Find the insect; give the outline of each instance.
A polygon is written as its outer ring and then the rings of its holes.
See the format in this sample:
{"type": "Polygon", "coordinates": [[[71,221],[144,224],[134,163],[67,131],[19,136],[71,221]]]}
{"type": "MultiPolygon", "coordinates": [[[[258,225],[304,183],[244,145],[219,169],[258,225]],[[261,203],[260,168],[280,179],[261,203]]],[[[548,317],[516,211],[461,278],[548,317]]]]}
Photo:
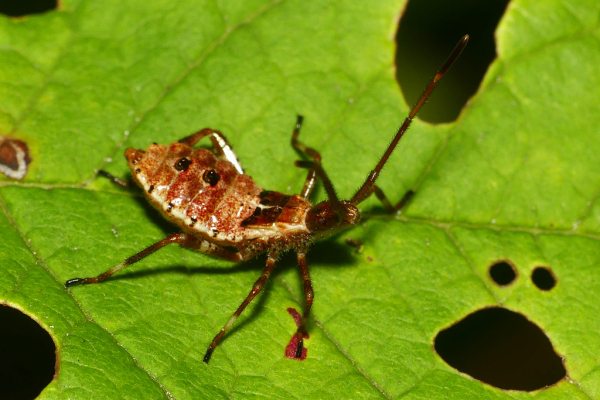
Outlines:
{"type": "MultiPolygon", "coordinates": [[[[358,190],[350,200],[340,200],[322,166],[320,153],[298,140],[303,118],[299,116],[290,142],[296,150],[312,160],[296,161],[294,165],[309,170],[301,194],[290,195],[263,190],[246,174],[226,139],[220,132],[207,128],[170,145],[152,144],[144,151],[128,148],[125,156],[135,182],[143,189],[148,200],[168,220],[181,230],[146,248],[96,277],[76,278],[66,281],[66,287],[102,282],[124,268],[137,262],[167,245],[177,243],[186,248],[234,262],[249,260],[262,253],[267,253],[266,266],[248,295],[208,346],[203,361],[208,363],[216,347],[241,313],[264,287],[281,253],[290,250],[295,251],[303,285],[305,304],[301,320],[295,334],[297,341],[295,358],[302,359],[307,322],[313,302],[314,294],[305,255],[311,242],[355,225],[360,221],[359,204],[374,193],[390,212],[399,210],[406,202],[412,192],[407,193],[399,203],[392,205],[383,192],[375,183],[383,167],[414,118],[438,82],[458,57],[467,44],[468,34],[460,41],[430,83],[398,131],[382,157],[358,190]],[[317,181],[321,181],[328,197],[325,201],[313,206],[308,199],[317,181]],[[206,135],[212,141],[213,151],[192,147],[206,135]]],[[[105,172],[101,173],[120,184],[126,183],[105,172]]]]}

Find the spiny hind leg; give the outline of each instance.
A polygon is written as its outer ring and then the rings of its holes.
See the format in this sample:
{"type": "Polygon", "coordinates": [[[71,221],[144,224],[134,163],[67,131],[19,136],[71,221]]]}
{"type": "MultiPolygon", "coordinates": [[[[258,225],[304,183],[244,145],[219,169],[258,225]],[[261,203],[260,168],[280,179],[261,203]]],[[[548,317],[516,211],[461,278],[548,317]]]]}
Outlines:
{"type": "Polygon", "coordinates": [[[179,233],[170,235],[137,253],[115,266],[95,277],[79,278],[70,279],[65,283],[65,287],[103,282],[105,280],[121,270],[143,259],[169,244],[177,243],[184,247],[226,260],[236,262],[242,261],[241,253],[216,245],[207,241],[186,233],[179,233]]]}
{"type": "Polygon", "coordinates": [[[235,153],[225,137],[221,132],[209,128],[205,128],[197,132],[178,141],[192,147],[200,140],[206,136],[209,136],[215,152],[219,158],[228,160],[236,169],[241,174],[245,173],[235,153]]]}
{"type": "Polygon", "coordinates": [[[77,285],[89,284],[102,282],[119,271],[141,260],[165,246],[174,243],[182,243],[186,241],[189,235],[184,233],[170,235],[158,242],[148,247],[128,258],[119,264],[95,277],[79,278],[70,279],[65,283],[65,287],[71,287],[77,285]]]}

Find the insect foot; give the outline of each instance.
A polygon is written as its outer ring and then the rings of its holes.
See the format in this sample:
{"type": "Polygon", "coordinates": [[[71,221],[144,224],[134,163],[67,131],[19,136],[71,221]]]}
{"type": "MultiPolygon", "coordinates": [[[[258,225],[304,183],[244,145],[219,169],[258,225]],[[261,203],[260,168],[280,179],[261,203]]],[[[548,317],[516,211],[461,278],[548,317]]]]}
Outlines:
{"type": "MultiPolygon", "coordinates": [[[[306,359],[307,355],[307,349],[299,347],[298,336],[294,335],[291,339],[289,343],[286,347],[285,354],[287,358],[290,358],[300,360],[306,359]]],[[[295,322],[296,326],[299,327],[302,319],[302,317],[298,311],[293,308],[288,308],[287,311],[292,317],[295,322]]],[[[308,339],[309,337],[308,333],[303,333],[303,339],[308,339]]]]}
{"type": "Polygon", "coordinates": [[[81,285],[91,283],[97,283],[97,280],[91,280],[94,278],[75,278],[68,280],[65,284],[66,288],[78,285],[81,285]]]}
{"type": "MultiPolygon", "coordinates": [[[[314,297],[306,255],[310,243],[356,225],[360,221],[359,204],[374,193],[390,212],[397,211],[405,205],[412,192],[405,195],[401,201],[393,206],[381,189],[375,185],[379,175],[398,143],[438,82],[454,62],[467,44],[468,36],[464,36],[449,57],[426,88],[422,96],[399,129],[384,154],[358,190],[350,200],[340,200],[322,165],[319,152],[298,140],[303,118],[299,115],[292,135],[291,144],[306,160],[296,162],[296,166],[307,169],[307,176],[301,194],[290,195],[262,189],[244,171],[226,138],[218,131],[207,128],[169,145],[152,144],[145,151],[127,148],[125,155],[133,180],[143,191],[148,201],[181,232],[171,235],[140,251],[114,267],[95,277],[70,279],[65,284],[69,287],[102,282],[122,269],[139,261],[165,246],[176,243],[188,249],[233,262],[249,260],[261,254],[266,254],[266,266],[244,300],[208,346],[203,361],[208,363],[214,351],[246,307],[263,289],[272,272],[281,253],[291,250],[295,252],[302,281],[304,296],[304,310],[297,323],[293,353],[295,359],[301,360],[307,357],[303,340],[309,336],[306,328],[314,297]],[[317,181],[321,182],[329,199],[313,206],[308,200],[317,181]],[[193,148],[204,136],[211,140],[213,149],[193,148]]],[[[100,173],[120,185],[122,181],[107,173],[100,173]]]]}

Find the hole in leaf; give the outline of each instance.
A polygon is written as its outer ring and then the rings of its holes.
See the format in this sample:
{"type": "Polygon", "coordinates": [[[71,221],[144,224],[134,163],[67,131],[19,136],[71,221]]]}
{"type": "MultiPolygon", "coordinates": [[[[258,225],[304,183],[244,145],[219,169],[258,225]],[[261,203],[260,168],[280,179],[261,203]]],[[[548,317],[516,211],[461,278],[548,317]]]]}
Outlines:
{"type": "Polygon", "coordinates": [[[17,309],[4,305],[0,305],[0,399],[35,399],[40,393],[52,380],[55,373],[56,355],[56,346],[49,333],[45,330],[35,321],[17,309]]]}
{"type": "Polygon", "coordinates": [[[543,267],[536,267],[532,273],[532,280],[535,285],[541,290],[548,291],[552,289],[556,284],[556,278],[553,274],[549,268],[543,267]]]}
{"type": "Polygon", "coordinates": [[[493,281],[497,284],[501,286],[505,286],[510,284],[514,281],[516,277],[516,273],[513,265],[506,261],[499,261],[490,266],[489,271],[490,276],[493,281]]]}
{"type": "Polygon", "coordinates": [[[405,11],[401,17],[396,39],[397,43],[396,63],[397,67],[397,79],[406,100],[410,106],[414,105],[426,84],[433,76],[462,36],[466,34],[470,34],[470,40],[465,50],[438,86],[429,101],[419,113],[419,118],[429,122],[438,123],[454,121],[470,97],[476,92],[485,73],[496,55],[494,32],[509,0],[458,0],[454,1],[440,0],[413,0],[408,2],[405,11]]]}
{"type": "Polygon", "coordinates": [[[534,391],[556,383],[567,376],[561,359],[555,352],[550,341],[541,329],[522,315],[504,308],[489,308],[476,311],[454,325],[439,332],[435,339],[435,350],[447,363],[458,370],[492,386],[507,390],[534,391]]]}
{"type": "Polygon", "coordinates": [[[19,0],[0,0],[0,13],[13,17],[41,13],[52,10],[57,9],[57,0],[25,0],[27,1],[19,0]]]}

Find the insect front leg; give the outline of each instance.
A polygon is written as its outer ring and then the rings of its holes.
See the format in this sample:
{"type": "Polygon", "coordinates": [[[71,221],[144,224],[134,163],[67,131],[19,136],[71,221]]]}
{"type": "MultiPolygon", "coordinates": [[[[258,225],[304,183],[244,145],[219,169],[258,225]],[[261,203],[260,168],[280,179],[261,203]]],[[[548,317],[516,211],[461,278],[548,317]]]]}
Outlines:
{"type": "Polygon", "coordinates": [[[345,214],[345,209],[338,197],[336,193],[333,185],[331,181],[327,175],[319,162],[315,161],[296,161],[294,164],[299,167],[308,169],[312,171],[320,178],[324,188],[328,196],[333,210],[336,214],[341,215],[345,214]]]}
{"type": "Polygon", "coordinates": [[[305,302],[304,312],[296,333],[297,339],[297,345],[295,358],[300,359],[302,358],[304,336],[307,334],[306,329],[306,323],[309,316],[314,298],[314,293],[310,277],[309,271],[304,252],[298,252],[297,257],[298,263],[302,279],[304,292],[305,302]]]}
{"type": "Polygon", "coordinates": [[[388,198],[380,188],[376,185],[374,185],[372,191],[382,203],[387,210],[391,213],[399,210],[403,208],[412,198],[414,194],[414,191],[410,190],[406,193],[396,205],[392,205],[388,198]]]}
{"type": "Polygon", "coordinates": [[[204,128],[204,129],[178,141],[192,147],[205,136],[209,136],[216,154],[222,159],[228,160],[236,169],[240,174],[244,174],[243,169],[235,153],[225,137],[221,132],[208,128],[204,128]]]}
{"type": "Polygon", "coordinates": [[[276,263],[277,255],[269,254],[267,258],[266,266],[258,280],[256,281],[248,295],[221,330],[214,338],[207,350],[203,359],[205,363],[209,362],[213,352],[226,333],[248,305],[264,287],[276,263]]]}
{"type": "MultiPolygon", "coordinates": [[[[301,153],[306,155],[312,158],[317,163],[321,164],[321,157],[320,153],[316,150],[312,148],[307,146],[301,142],[297,140],[302,124],[303,120],[303,116],[298,115],[296,125],[292,135],[291,143],[294,148],[301,153]]],[[[309,171],[302,190],[300,196],[306,199],[309,197],[315,187],[317,175],[315,169],[310,169],[309,171]]]]}

